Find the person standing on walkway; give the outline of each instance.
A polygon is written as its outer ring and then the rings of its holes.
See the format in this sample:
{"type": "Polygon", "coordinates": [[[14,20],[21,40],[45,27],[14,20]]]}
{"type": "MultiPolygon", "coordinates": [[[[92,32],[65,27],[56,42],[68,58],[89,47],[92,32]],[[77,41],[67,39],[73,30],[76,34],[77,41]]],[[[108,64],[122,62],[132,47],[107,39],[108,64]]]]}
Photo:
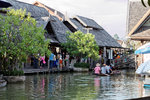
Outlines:
{"type": "Polygon", "coordinates": [[[65,66],[68,67],[69,67],[69,54],[67,52],[65,59],[65,66]]]}
{"type": "Polygon", "coordinates": [[[60,69],[61,71],[63,66],[63,61],[61,57],[60,57],[59,61],[60,69]]]}
{"type": "Polygon", "coordinates": [[[49,63],[49,68],[52,69],[54,65],[54,54],[52,52],[50,56],[49,55],[49,59],[50,65],[49,63]]]}
{"type": "Polygon", "coordinates": [[[46,62],[45,60],[45,56],[41,56],[40,59],[40,68],[43,68],[46,62]]]}

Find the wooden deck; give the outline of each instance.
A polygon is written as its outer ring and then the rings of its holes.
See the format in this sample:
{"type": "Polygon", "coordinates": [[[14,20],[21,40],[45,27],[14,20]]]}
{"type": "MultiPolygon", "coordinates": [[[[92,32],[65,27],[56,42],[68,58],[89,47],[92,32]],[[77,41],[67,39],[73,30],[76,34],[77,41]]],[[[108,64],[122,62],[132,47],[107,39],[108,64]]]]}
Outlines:
{"type": "Polygon", "coordinates": [[[32,69],[34,68],[30,69],[23,69],[25,75],[26,74],[30,74],[43,73],[48,73],[49,71],[49,69],[48,68],[36,69],[32,69]]]}
{"type": "Polygon", "coordinates": [[[25,75],[26,74],[32,74],[45,73],[49,73],[62,72],[68,72],[73,71],[71,69],[64,67],[64,68],[60,70],[60,69],[55,68],[51,69],[45,68],[36,68],[38,69],[32,68],[24,68],[23,70],[25,75]]]}

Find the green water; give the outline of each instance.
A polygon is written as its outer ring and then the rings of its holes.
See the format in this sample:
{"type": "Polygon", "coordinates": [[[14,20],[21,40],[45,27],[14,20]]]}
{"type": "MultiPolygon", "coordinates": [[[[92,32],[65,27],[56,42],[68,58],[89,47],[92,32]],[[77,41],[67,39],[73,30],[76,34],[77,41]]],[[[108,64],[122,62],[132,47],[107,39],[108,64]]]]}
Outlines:
{"type": "Polygon", "coordinates": [[[46,74],[36,75],[26,76],[26,80],[24,83],[12,84],[8,84],[6,87],[0,88],[0,100],[121,100],[134,98],[146,96],[150,96],[150,89],[144,89],[142,85],[143,85],[143,80],[135,75],[133,71],[129,71],[123,70],[121,75],[113,76],[102,76],[104,77],[95,76],[90,73],[68,73],[50,74],[46,74]]]}

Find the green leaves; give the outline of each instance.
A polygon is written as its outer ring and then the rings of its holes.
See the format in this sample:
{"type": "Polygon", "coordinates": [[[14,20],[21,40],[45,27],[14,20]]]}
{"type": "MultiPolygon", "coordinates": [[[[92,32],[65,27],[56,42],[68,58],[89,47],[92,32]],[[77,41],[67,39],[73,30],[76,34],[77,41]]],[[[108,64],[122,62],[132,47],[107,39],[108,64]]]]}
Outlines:
{"type": "Polygon", "coordinates": [[[25,17],[26,11],[27,10],[18,9],[20,10],[8,9],[6,10],[8,11],[6,15],[7,16],[4,16],[0,15],[0,59],[5,59],[3,60],[0,60],[0,63],[3,63],[0,66],[6,67],[4,63],[6,58],[7,60],[7,64],[9,62],[12,62],[6,65],[10,65],[17,62],[19,63],[25,60],[28,56],[32,54],[36,55],[38,54],[43,55],[47,54],[48,56],[50,53],[49,49],[48,51],[48,46],[50,41],[45,39],[44,35],[45,31],[42,27],[38,27],[37,28],[35,19],[31,18],[31,14],[29,12],[25,17]]]}
{"type": "Polygon", "coordinates": [[[71,33],[67,32],[67,42],[61,45],[66,49],[68,53],[74,56],[78,56],[88,58],[88,57],[92,57],[94,59],[98,59],[98,52],[99,48],[96,43],[95,38],[95,36],[90,33],[85,34],[80,31],[76,31],[78,32],[71,33]]]}

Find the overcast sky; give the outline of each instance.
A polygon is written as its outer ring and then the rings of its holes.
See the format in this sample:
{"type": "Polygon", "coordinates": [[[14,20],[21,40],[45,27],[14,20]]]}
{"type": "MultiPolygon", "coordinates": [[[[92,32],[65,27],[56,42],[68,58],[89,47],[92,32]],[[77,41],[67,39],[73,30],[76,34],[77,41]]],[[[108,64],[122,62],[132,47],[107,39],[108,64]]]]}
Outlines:
{"type": "MultiPolygon", "coordinates": [[[[40,2],[46,5],[59,11],[60,11],[65,14],[67,13],[68,16],[79,15],[94,19],[97,23],[101,25],[107,32],[113,36],[115,35],[113,34],[118,34],[120,38],[124,37],[126,34],[126,24],[127,12],[127,8],[128,0],[37,0],[40,2]]],[[[21,1],[29,3],[32,3],[36,0],[18,0],[21,1]]]]}

